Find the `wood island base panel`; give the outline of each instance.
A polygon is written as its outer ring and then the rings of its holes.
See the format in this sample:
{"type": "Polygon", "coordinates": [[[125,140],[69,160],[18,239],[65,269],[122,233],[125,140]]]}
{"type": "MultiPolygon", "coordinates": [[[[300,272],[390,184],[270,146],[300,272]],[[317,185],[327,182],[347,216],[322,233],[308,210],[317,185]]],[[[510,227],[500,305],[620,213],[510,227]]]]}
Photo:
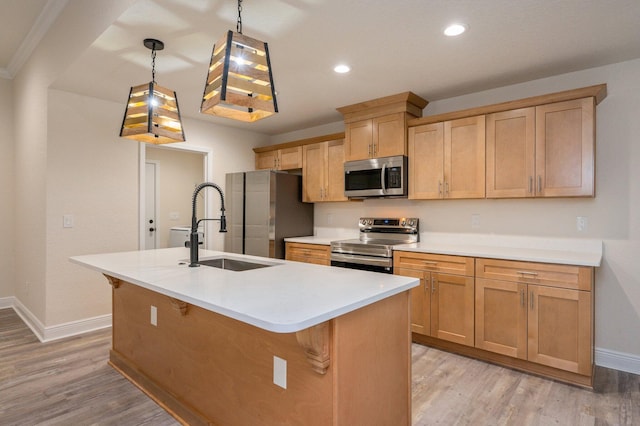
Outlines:
{"type": "Polygon", "coordinates": [[[115,280],[119,285],[113,287],[113,346],[110,356],[110,364],[183,424],[224,425],[271,424],[337,425],[378,424],[411,425],[411,338],[409,328],[409,291],[403,292],[297,333],[274,333],[174,299],[122,280],[115,280]],[[276,357],[285,361],[284,374],[276,364],[276,357]]]}

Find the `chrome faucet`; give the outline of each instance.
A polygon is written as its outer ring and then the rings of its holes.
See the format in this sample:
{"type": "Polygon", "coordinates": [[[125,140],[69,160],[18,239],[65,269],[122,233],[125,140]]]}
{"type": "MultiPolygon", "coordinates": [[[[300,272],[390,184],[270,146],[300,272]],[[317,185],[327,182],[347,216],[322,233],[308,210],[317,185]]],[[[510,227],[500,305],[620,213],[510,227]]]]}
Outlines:
{"type": "Polygon", "coordinates": [[[219,232],[223,233],[227,232],[226,227],[226,222],[223,190],[217,185],[210,182],[206,182],[197,186],[193,193],[192,204],[192,221],[189,246],[190,246],[190,267],[196,267],[200,266],[198,262],[198,226],[201,221],[206,220],[220,220],[220,228],[219,232]],[[196,215],[196,202],[198,193],[206,187],[211,187],[215,189],[219,192],[221,201],[221,217],[218,219],[203,219],[197,220],[196,215]]]}

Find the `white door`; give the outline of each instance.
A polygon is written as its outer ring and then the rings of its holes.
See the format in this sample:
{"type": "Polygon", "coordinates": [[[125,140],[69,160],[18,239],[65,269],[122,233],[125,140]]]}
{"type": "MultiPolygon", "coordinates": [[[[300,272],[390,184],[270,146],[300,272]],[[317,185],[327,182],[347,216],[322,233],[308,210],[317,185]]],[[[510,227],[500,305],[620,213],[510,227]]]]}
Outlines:
{"type": "Polygon", "coordinates": [[[145,165],[145,243],[145,249],[155,249],[157,245],[157,233],[158,225],[156,220],[157,202],[156,180],[157,166],[156,162],[146,162],[145,165]]]}

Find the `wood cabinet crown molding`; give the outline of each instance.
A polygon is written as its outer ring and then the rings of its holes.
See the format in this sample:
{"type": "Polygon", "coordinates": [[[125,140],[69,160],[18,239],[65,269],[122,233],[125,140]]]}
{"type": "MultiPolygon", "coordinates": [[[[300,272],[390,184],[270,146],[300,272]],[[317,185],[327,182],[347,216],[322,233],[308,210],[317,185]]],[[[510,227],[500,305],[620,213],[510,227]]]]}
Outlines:
{"type": "Polygon", "coordinates": [[[331,134],[308,138],[267,146],[257,147],[253,148],[254,153],[260,153],[267,152],[280,149],[284,149],[318,143],[328,141],[340,139],[344,139],[345,135],[344,132],[337,133],[331,134]]]}
{"type": "Polygon", "coordinates": [[[542,105],[552,103],[573,100],[582,98],[593,97],[597,106],[607,95],[607,84],[600,84],[592,86],[547,94],[511,101],[456,111],[408,120],[408,126],[410,127],[479,115],[483,115],[517,109],[542,105]]]}
{"type": "Polygon", "coordinates": [[[422,111],[428,103],[428,101],[411,92],[404,92],[398,94],[366,101],[351,105],[336,108],[344,117],[345,123],[367,119],[400,112],[405,112],[415,117],[422,117],[422,111]]]}

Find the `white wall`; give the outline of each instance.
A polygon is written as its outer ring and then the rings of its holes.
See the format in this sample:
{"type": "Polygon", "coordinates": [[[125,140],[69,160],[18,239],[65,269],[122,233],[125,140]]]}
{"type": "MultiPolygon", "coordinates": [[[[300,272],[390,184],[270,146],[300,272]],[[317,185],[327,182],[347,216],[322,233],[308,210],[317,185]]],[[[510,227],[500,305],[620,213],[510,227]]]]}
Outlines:
{"type": "Polygon", "coordinates": [[[316,204],[315,211],[316,232],[326,234],[333,228],[354,228],[360,215],[407,215],[420,217],[421,231],[565,237],[602,239],[604,243],[604,254],[602,266],[596,270],[595,333],[595,345],[600,350],[633,355],[640,363],[640,210],[640,78],[640,60],[625,62],[430,103],[423,114],[430,115],[603,83],[608,84],[608,97],[597,107],[596,178],[596,197],[587,199],[477,200],[410,201],[406,200],[367,200],[361,203],[338,203],[316,204]],[[585,232],[576,231],[576,216],[587,216],[589,229],[585,232]],[[481,224],[480,229],[471,229],[471,214],[480,214],[481,224]]]}
{"type": "Polygon", "coordinates": [[[0,223],[3,227],[0,242],[0,298],[13,296],[14,292],[15,273],[14,266],[15,261],[14,252],[14,210],[15,206],[14,195],[14,138],[13,107],[12,103],[13,99],[11,80],[0,79],[0,130],[0,153],[0,209],[0,223]]]}
{"type": "MultiPolygon", "coordinates": [[[[117,136],[125,105],[50,89],[48,100],[47,170],[46,213],[46,319],[45,326],[52,326],[111,313],[110,287],[102,275],[69,262],[68,257],[76,255],[133,250],[138,250],[139,143],[117,136]],[[74,228],[62,228],[62,216],[73,213],[75,220],[74,228]]],[[[265,143],[268,137],[258,134],[214,125],[200,120],[184,119],[187,142],[191,145],[211,149],[213,159],[212,180],[224,186],[224,175],[228,172],[253,168],[254,162],[252,147],[265,143]]],[[[223,237],[216,234],[213,238],[215,249],[222,249],[223,237]]],[[[216,213],[219,206],[218,195],[211,192],[211,203],[216,213]]],[[[185,155],[181,151],[167,150],[166,155],[185,155]]],[[[189,207],[193,187],[186,192],[189,207]]]]}

